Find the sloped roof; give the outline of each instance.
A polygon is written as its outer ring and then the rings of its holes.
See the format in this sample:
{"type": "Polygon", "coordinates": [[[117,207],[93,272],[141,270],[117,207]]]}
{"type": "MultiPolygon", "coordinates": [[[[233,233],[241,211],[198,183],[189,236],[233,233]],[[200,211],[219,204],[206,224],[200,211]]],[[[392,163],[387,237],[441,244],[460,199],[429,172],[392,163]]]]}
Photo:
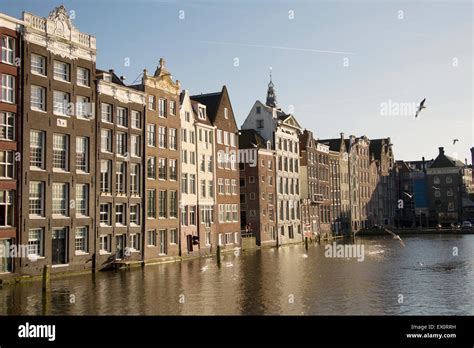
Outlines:
{"type": "Polygon", "coordinates": [[[222,90],[221,92],[217,92],[205,94],[195,95],[190,97],[191,99],[196,101],[202,104],[206,105],[207,113],[208,116],[213,124],[215,120],[217,115],[217,111],[222,94],[222,90]]]}
{"type": "Polygon", "coordinates": [[[126,87],[128,87],[135,88],[131,86],[126,86],[121,79],[117,76],[113,70],[105,71],[107,70],[96,69],[96,75],[97,79],[103,80],[103,73],[108,74],[112,76],[112,83],[120,85],[126,87]]]}
{"type": "Polygon", "coordinates": [[[461,161],[453,158],[442,153],[438,155],[438,156],[434,161],[429,167],[430,168],[439,168],[458,167],[463,167],[466,165],[461,161]]]}
{"type": "Polygon", "coordinates": [[[252,129],[243,129],[239,131],[239,148],[245,149],[250,148],[267,148],[267,143],[265,140],[256,130],[252,129]]]}
{"type": "MultiPolygon", "coordinates": [[[[335,138],[333,139],[318,139],[318,142],[329,146],[329,149],[332,151],[340,151],[342,146],[341,138],[335,138]]],[[[346,149],[347,147],[349,145],[346,145],[346,149]]]]}

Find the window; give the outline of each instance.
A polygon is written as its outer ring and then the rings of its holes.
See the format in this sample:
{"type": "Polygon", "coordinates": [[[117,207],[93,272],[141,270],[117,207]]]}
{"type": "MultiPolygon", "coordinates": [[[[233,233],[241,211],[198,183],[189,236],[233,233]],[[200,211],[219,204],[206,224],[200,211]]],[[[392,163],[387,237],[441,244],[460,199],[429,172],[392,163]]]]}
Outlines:
{"type": "Polygon", "coordinates": [[[54,79],[62,81],[69,82],[70,80],[70,65],[66,63],[58,61],[54,61],[54,79]]]}
{"type": "Polygon", "coordinates": [[[99,243],[100,253],[100,254],[109,253],[111,252],[111,235],[100,235],[99,243]]]}
{"type": "Polygon", "coordinates": [[[198,109],[198,115],[199,119],[205,120],[205,107],[201,106],[199,106],[198,109]]]}
{"type": "Polygon", "coordinates": [[[176,181],[177,179],[177,172],[178,174],[177,167],[177,160],[173,159],[170,159],[169,162],[169,171],[170,171],[169,175],[169,179],[173,181],[176,181]]]}
{"type": "Polygon", "coordinates": [[[15,101],[15,77],[10,75],[4,74],[2,74],[2,80],[1,91],[2,89],[1,100],[3,102],[10,103],[14,103],[15,101]]]}
{"type": "Polygon", "coordinates": [[[112,121],[112,105],[110,104],[105,103],[101,103],[101,119],[102,121],[111,123],[112,121]]]}
{"type": "Polygon", "coordinates": [[[10,64],[14,64],[14,60],[15,56],[14,52],[15,50],[15,39],[11,37],[4,35],[2,37],[2,62],[5,63],[10,64]]]}
{"type": "Polygon", "coordinates": [[[178,230],[176,229],[171,229],[170,232],[170,244],[177,244],[178,242],[178,230]]]}
{"type": "Polygon", "coordinates": [[[152,147],[156,147],[156,125],[154,124],[147,124],[147,145],[152,147]]]}
{"type": "Polygon", "coordinates": [[[159,116],[162,117],[166,117],[167,115],[166,104],[167,104],[165,99],[159,99],[159,116]]]}
{"type": "Polygon", "coordinates": [[[164,229],[160,229],[159,232],[159,239],[160,247],[159,254],[162,255],[166,255],[167,251],[167,245],[166,230],[164,229]]]}
{"type": "Polygon", "coordinates": [[[53,215],[69,216],[68,205],[68,184],[64,183],[53,183],[52,188],[52,201],[53,205],[52,212],[53,215]]]}
{"type": "Polygon", "coordinates": [[[206,182],[205,180],[201,180],[201,196],[205,198],[206,196],[206,182]]]}
{"type": "Polygon", "coordinates": [[[147,245],[150,246],[156,246],[156,238],[157,238],[156,234],[156,230],[148,230],[147,233],[148,238],[147,241],[147,245]]]}
{"type": "Polygon", "coordinates": [[[213,180],[210,180],[208,183],[208,196],[209,198],[213,198],[214,197],[213,180]]]}
{"type": "Polygon", "coordinates": [[[112,161],[110,160],[102,160],[101,162],[100,183],[100,189],[102,193],[111,193],[111,183],[112,161]]]}
{"type": "Polygon", "coordinates": [[[135,234],[130,234],[130,247],[131,251],[140,251],[141,247],[141,234],[139,233],[133,233],[135,234]]]}
{"type": "Polygon", "coordinates": [[[250,192],[249,196],[250,200],[255,200],[255,192],[250,192]]]}
{"type": "Polygon", "coordinates": [[[195,144],[195,133],[194,131],[190,131],[190,142],[191,144],[195,144]]]}
{"type": "Polygon", "coordinates": [[[182,128],[181,131],[181,141],[184,143],[188,142],[187,141],[187,129],[182,128]]]}
{"type": "Polygon", "coordinates": [[[170,211],[169,216],[172,218],[177,218],[178,202],[177,191],[170,191],[170,211]]]}
{"type": "Polygon", "coordinates": [[[189,206],[189,224],[192,225],[196,225],[196,206],[189,206]]]}
{"type": "Polygon", "coordinates": [[[44,217],[44,182],[31,181],[29,185],[29,212],[30,216],[44,217]]]}
{"type": "Polygon", "coordinates": [[[141,129],[141,112],[139,111],[132,110],[131,117],[131,123],[132,128],[137,129],[141,129]]]}
{"type": "Polygon", "coordinates": [[[76,228],[75,237],[75,251],[76,255],[79,254],[86,254],[88,251],[87,245],[88,235],[88,227],[78,227],[76,228]]]}
{"type": "Polygon", "coordinates": [[[117,136],[116,141],[117,150],[116,151],[118,155],[125,156],[127,153],[127,133],[117,132],[117,136]]]}
{"type": "Polygon", "coordinates": [[[156,157],[148,157],[147,162],[147,178],[152,179],[156,179],[156,157]]]}
{"type": "Polygon", "coordinates": [[[230,195],[231,193],[230,179],[225,179],[225,191],[226,195],[230,195]]]}
{"type": "Polygon", "coordinates": [[[452,188],[448,188],[447,191],[447,196],[453,196],[453,189],[452,188]]]}
{"type": "Polygon", "coordinates": [[[228,119],[228,110],[225,106],[224,111],[224,115],[225,119],[228,119]]]}
{"type": "MultiPolygon", "coordinates": [[[[43,87],[32,85],[31,88],[30,105],[32,110],[41,111],[46,111],[46,89],[43,87]]],[[[3,99],[3,84],[2,86],[2,101],[3,99]]]]}
{"type": "Polygon", "coordinates": [[[446,179],[446,183],[448,184],[452,184],[453,180],[452,181],[452,176],[447,176],[446,179]]]}
{"type": "Polygon", "coordinates": [[[208,165],[208,172],[213,172],[213,156],[209,156],[208,165]]]}
{"type": "Polygon", "coordinates": [[[0,227],[5,227],[14,226],[14,195],[15,191],[9,190],[0,190],[0,227]]]}
{"type": "Polygon", "coordinates": [[[64,171],[68,171],[68,155],[69,139],[68,135],[60,134],[53,134],[53,168],[58,169],[64,171]]]}
{"type": "Polygon", "coordinates": [[[148,189],[147,192],[147,217],[150,218],[156,218],[156,190],[152,189],[148,189]]]}
{"type": "Polygon", "coordinates": [[[236,179],[232,179],[231,181],[232,193],[233,195],[237,195],[237,181],[236,179]]]}
{"type": "Polygon", "coordinates": [[[259,106],[256,107],[256,112],[257,114],[261,114],[261,107],[259,106]]]}
{"type": "Polygon", "coordinates": [[[169,148],[173,150],[176,150],[177,148],[177,130],[173,128],[170,128],[169,131],[169,148]]]}
{"type": "Polygon", "coordinates": [[[158,198],[159,214],[159,218],[166,218],[167,216],[167,208],[166,191],[164,191],[160,190],[158,194],[158,198]]]}
{"type": "Polygon", "coordinates": [[[112,130],[108,129],[102,129],[101,132],[101,148],[102,152],[112,152],[112,130]]]}
{"type": "Polygon", "coordinates": [[[88,69],[80,67],[78,67],[77,70],[77,84],[80,86],[89,87],[90,85],[90,73],[88,69]]]}
{"type": "Polygon", "coordinates": [[[116,162],[116,193],[119,194],[125,194],[126,188],[126,178],[125,180],[126,172],[126,167],[124,162],[116,162]]]}
{"type": "Polygon", "coordinates": [[[133,225],[140,225],[140,208],[139,204],[131,204],[130,207],[130,224],[133,225]]]}
{"type": "Polygon", "coordinates": [[[126,223],[125,212],[126,214],[126,206],[124,203],[120,203],[115,205],[115,224],[118,225],[125,225],[126,223]]]}
{"type": "Polygon", "coordinates": [[[14,152],[12,151],[0,151],[0,178],[5,178],[14,179],[14,152]]]}
{"type": "Polygon", "coordinates": [[[28,234],[28,256],[39,257],[45,256],[44,255],[44,229],[42,228],[32,228],[34,229],[29,229],[28,234]]]}
{"type": "Polygon", "coordinates": [[[185,111],[185,120],[186,122],[190,122],[190,113],[189,111],[185,111]]]}
{"type": "Polygon", "coordinates": [[[85,137],[77,137],[76,140],[76,170],[80,172],[87,173],[89,172],[88,160],[89,146],[89,138],[85,137]]]}
{"type": "Polygon", "coordinates": [[[160,148],[166,148],[166,128],[164,127],[159,127],[158,132],[158,144],[160,148]]]}
{"type": "Polygon", "coordinates": [[[203,154],[202,153],[200,160],[200,171],[205,172],[205,157],[207,157],[203,154]]]}
{"type": "Polygon", "coordinates": [[[124,108],[120,107],[117,107],[117,125],[120,126],[124,127],[128,127],[128,110],[124,108]]]}
{"type": "Polygon", "coordinates": [[[141,155],[141,137],[138,135],[131,134],[131,156],[136,157],[140,157],[141,155]]]}
{"type": "Polygon", "coordinates": [[[0,140],[14,140],[15,138],[15,114],[10,112],[0,112],[0,140]]]}
{"type": "Polygon", "coordinates": [[[77,184],[76,187],[76,215],[85,216],[89,216],[88,203],[89,194],[89,189],[87,184],[77,184]]]}
{"type": "Polygon", "coordinates": [[[435,183],[433,184],[439,184],[440,182],[440,178],[438,176],[434,176],[433,182],[435,183]]]}
{"type": "Polygon", "coordinates": [[[100,225],[103,226],[111,226],[111,203],[101,203],[100,206],[100,225]]]}
{"type": "Polygon", "coordinates": [[[130,164],[130,191],[132,195],[139,195],[140,193],[140,164],[132,164],[134,163],[130,164]]]}
{"type": "Polygon", "coordinates": [[[104,73],[102,74],[104,81],[108,82],[112,82],[112,75],[107,73],[104,73]]]}
{"type": "Polygon", "coordinates": [[[218,193],[221,195],[225,194],[225,192],[224,179],[222,178],[218,178],[218,193]]]}
{"type": "Polygon", "coordinates": [[[93,113],[92,105],[90,102],[90,97],[78,96],[76,98],[76,114],[78,118],[84,119],[88,119],[92,118],[94,114],[93,113]]]}
{"type": "Polygon", "coordinates": [[[225,244],[232,244],[233,242],[232,233],[225,233],[225,244]]]}
{"type": "Polygon", "coordinates": [[[148,106],[149,110],[153,110],[152,111],[156,109],[156,103],[155,96],[151,96],[151,94],[148,99],[148,106]]]}
{"type": "Polygon", "coordinates": [[[454,202],[448,202],[448,207],[447,205],[448,211],[454,211],[455,209],[454,202]]]}
{"type": "Polygon", "coordinates": [[[257,120],[257,129],[263,129],[264,127],[264,120],[257,120]]]}
{"type": "Polygon", "coordinates": [[[176,102],[174,101],[170,101],[170,115],[175,116],[176,114],[176,102]]]}
{"type": "Polygon", "coordinates": [[[56,115],[67,116],[71,114],[69,112],[68,114],[68,109],[70,101],[70,94],[65,92],[59,91],[54,91],[53,94],[53,101],[54,99],[53,108],[53,113],[56,115]]]}
{"type": "Polygon", "coordinates": [[[159,158],[158,161],[158,178],[162,180],[166,180],[167,176],[166,161],[166,159],[164,158],[159,158]]]}
{"type": "Polygon", "coordinates": [[[217,142],[218,144],[222,144],[222,131],[221,129],[217,129],[217,142]]]}
{"type": "Polygon", "coordinates": [[[186,173],[182,173],[181,182],[181,187],[182,193],[188,194],[188,174],[186,173]]]}
{"type": "Polygon", "coordinates": [[[190,174],[189,188],[190,194],[196,194],[196,175],[194,174],[190,174]]]}
{"type": "Polygon", "coordinates": [[[43,56],[35,54],[31,54],[31,72],[34,74],[43,75],[41,76],[46,76],[46,58],[43,56]]]}

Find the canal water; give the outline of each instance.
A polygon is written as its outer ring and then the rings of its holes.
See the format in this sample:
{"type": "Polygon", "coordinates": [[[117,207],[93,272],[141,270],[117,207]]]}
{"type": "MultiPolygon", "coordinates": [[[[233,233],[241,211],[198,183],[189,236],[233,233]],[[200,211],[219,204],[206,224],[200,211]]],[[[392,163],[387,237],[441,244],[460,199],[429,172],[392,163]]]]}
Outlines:
{"type": "Polygon", "coordinates": [[[474,235],[404,236],[406,248],[389,236],[357,238],[355,243],[364,245],[364,260],[325,257],[325,244],[309,246],[308,251],[301,245],[250,251],[237,255],[224,255],[220,267],[214,258],[197,259],[180,263],[163,264],[122,271],[102,272],[95,275],[76,276],[52,280],[51,292],[47,297],[42,296],[40,282],[5,286],[0,291],[0,315],[43,315],[98,315],[238,315],[242,314],[261,315],[279,314],[298,315],[374,315],[378,314],[405,315],[474,315],[474,235]]]}

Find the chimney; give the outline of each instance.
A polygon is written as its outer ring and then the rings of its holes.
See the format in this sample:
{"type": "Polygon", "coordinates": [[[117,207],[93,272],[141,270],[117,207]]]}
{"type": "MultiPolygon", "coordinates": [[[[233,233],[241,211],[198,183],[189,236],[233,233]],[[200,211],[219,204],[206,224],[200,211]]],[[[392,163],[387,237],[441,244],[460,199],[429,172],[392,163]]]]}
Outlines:
{"type": "Polygon", "coordinates": [[[122,75],[121,77],[120,75],[120,79],[122,82],[126,80],[126,77],[122,75]]]}
{"type": "Polygon", "coordinates": [[[342,132],[340,133],[341,139],[344,139],[344,132],[342,132]]]}
{"type": "Polygon", "coordinates": [[[444,155],[444,147],[439,147],[439,155],[444,155]]]}
{"type": "Polygon", "coordinates": [[[114,69],[109,69],[109,73],[114,74],[114,69]]]}
{"type": "Polygon", "coordinates": [[[474,167],[474,147],[471,147],[470,152],[471,150],[471,163],[474,167]]]}

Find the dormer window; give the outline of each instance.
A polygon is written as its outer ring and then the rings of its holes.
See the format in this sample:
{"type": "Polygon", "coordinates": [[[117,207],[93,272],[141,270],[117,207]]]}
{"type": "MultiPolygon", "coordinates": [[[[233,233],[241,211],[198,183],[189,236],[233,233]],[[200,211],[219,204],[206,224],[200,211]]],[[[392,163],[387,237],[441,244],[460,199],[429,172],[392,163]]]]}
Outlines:
{"type": "Polygon", "coordinates": [[[198,109],[198,115],[199,119],[205,120],[205,107],[203,106],[199,106],[198,109]]]}
{"type": "Polygon", "coordinates": [[[103,80],[107,82],[112,82],[112,76],[109,74],[108,73],[104,73],[103,76],[103,80]]]}

